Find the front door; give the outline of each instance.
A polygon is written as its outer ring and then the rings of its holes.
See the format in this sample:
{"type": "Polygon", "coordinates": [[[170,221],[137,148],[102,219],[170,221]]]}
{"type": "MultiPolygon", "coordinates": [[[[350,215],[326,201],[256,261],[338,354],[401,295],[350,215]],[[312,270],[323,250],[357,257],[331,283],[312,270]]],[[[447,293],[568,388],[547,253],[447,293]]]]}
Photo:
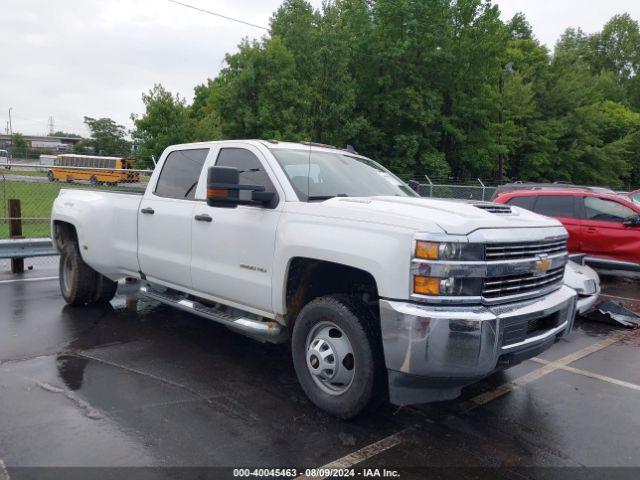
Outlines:
{"type": "Polygon", "coordinates": [[[149,281],[177,287],[190,288],[192,284],[190,268],[191,256],[191,242],[193,215],[197,202],[194,198],[197,185],[209,148],[174,150],[167,155],[152,192],[148,189],[141,203],[138,218],[138,258],[141,270],[149,281]]]}
{"type": "Polygon", "coordinates": [[[609,258],[620,261],[640,263],[640,228],[623,225],[624,219],[637,214],[633,209],[617,201],[588,195],[584,200],[585,219],[582,228],[582,237],[583,251],[592,256],[609,258]]]}
{"type": "MultiPolygon", "coordinates": [[[[194,291],[229,304],[248,307],[265,312],[272,312],[271,286],[276,230],[280,215],[280,203],[277,197],[271,206],[251,206],[241,205],[236,208],[215,208],[201,202],[196,205],[193,217],[192,253],[191,268],[194,291]]],[[[277,192],[260,151],[252,146],[220,148],[215,165],[239,168],[241,184],[262,185],[268,191],[277,192]]],[[[242,191],[241,195],[249,195],[249,191],[242,191]]]]}

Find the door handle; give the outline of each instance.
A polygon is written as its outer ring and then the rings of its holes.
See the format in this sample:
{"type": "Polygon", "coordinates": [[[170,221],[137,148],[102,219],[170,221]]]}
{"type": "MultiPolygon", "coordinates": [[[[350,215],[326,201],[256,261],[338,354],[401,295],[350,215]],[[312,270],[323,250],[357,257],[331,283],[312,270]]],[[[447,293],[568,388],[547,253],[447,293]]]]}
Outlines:
{"type": "Polygon", "coordinates": [[[594,227],[588,227],[587,230],[588,233],[593,233],[597,232],[597,229],[594,227]]]}
{"type": "Polygon", "coordinates": [[[155,213],[153,208],[148,207],[140,210],[142,214],[153,214],[155,213]]]}
{"type": "Polygon", "coordinates": [[[212,217],[207,214],[198,214],[200,215],[195,215],[195,220],[197,221],[212,222],[212,217]]]}

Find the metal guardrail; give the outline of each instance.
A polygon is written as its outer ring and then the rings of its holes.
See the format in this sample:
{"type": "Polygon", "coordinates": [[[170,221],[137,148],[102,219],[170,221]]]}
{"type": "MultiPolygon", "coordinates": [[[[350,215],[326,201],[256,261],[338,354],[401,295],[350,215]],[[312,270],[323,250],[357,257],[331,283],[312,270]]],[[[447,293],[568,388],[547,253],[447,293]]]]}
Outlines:
{"type": "Polygon", "coordinates": [[[0,259],[28,258],[32,257],[49,256],[57,255],[57,251],[54,249],[52,241],[50,238],[28,238],[24,239],[16,239],[0,240],[0,259]]]}

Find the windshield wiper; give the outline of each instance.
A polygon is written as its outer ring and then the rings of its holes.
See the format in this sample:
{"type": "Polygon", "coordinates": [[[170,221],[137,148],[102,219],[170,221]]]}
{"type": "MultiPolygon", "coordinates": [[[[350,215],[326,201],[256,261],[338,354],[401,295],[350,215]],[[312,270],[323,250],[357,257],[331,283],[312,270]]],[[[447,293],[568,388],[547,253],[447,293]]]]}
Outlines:
{"type": "Polygon", "coordinates": [[[349,195],[342,193],[338,194],[332,195],[324,195],[310,196],[308,197],[308,201],[319,201],[326,200],[337,197],[348,197],[349,195]]]}

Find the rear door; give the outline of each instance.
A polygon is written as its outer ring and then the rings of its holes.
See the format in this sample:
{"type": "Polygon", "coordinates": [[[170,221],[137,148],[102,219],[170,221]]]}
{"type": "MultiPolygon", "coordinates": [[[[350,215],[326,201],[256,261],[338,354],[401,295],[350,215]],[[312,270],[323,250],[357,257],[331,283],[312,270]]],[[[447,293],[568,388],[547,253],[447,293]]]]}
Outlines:
{"type": "Polygon", "coordinates": [[[560,221],[567,230],[569,234],[568,247],[569,252],[574,253],[582,252],[581,237],[581,230],[582,222],[578,206],[578,197],[569,194],[567,195],[543,195],[537,195],[534,205],[534,211],[539,214],[556,218],[560,221]]]}
{"type": "Polygon", "coordinates": [[[640,227],[626,226],[623,223],[626,218],[638,214],[635,210],[621,202],[611,199],[594,196],[584,196],[584,203],[585,218],[582,229],[583,245],[584,252],[593,256],[609,258],[621,261],[640,263],[640,227]]]}
{"type": "MultiPolygon", "coordinates": [[[[204,202],[199,202],[194,210],[191,266],[194,290],[205,296],[228,304],[249,307],[262,312],[272,312],[271,290],[276,231],[282,208],[284,195],[280,188],[261,151],[254,146],[240,143],[225,143],[217,150],[215,165],[220,166],[234,167],[240,170],[240,183],[264,186],[266,191],[274,191],[278,196],[270,206],[239,205],[235,208],[222,208],[210,207],[204,202]]],[[[250,195],[248,191],[241,191],[241,197],[250,195]]]]}
{"type": "Polygon", "coordinates": [[[191,240],[193,217],[193,212],[196,205],[195,194],[199,178],[210,149],[202,147],[176,150],[169,153],[162,165],[162,169],[157,179],[153,179],[143,198],[138,215],[138,255],[141,271],[146,275],[148,280],[171,286],[190,288],[192,284],[190,268],[191,260],[191,240]]]}

